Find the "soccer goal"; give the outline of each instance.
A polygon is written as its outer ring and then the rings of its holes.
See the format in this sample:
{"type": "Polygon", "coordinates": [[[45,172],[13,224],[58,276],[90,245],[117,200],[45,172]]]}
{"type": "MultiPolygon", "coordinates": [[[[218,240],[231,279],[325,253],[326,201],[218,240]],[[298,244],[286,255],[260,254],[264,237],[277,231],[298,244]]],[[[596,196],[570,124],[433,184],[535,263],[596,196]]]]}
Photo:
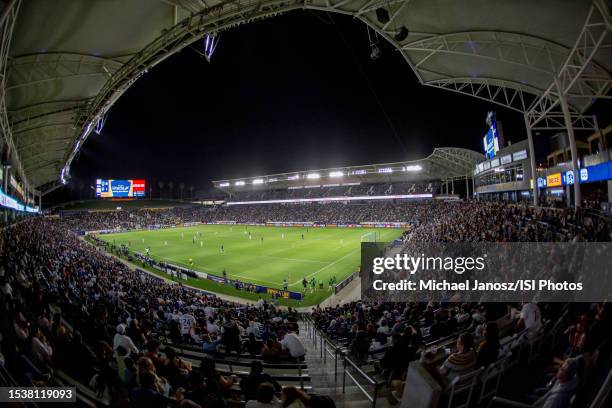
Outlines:
{"type": "Polygon", "coordinates": [[[380,240],[380,232],[378,231],[373,231],[362,235],[361,238],[361,242],[379,242],[380,240]]]}

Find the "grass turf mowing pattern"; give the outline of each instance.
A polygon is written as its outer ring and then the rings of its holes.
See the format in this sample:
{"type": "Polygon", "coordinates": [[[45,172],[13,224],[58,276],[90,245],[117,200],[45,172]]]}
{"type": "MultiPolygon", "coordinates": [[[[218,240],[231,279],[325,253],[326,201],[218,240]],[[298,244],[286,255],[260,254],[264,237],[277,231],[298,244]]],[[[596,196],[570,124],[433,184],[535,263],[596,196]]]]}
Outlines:
{"type": "MultiPolygon", "coordinates": [[[[220,276],[225,268],[229,278],[281,289],[285,278],[289,283],[289,290],[302,291],[302,279],[314,277],[318,288],[314,293],[310,293],[310,286],[301,305],[316,305],[329,296],[328,283],[330,277],[336,276],[338,283],[360,267],[360,245],[363,236],[374,231],[380,234],[379,241],[390,241],[402,234],[400,229],[334,228],[266,227],[235,225],[202,225],[191,227],[135,231],[123,233],[99,235],[101,239],[118,246],[125,243],[132,252],[145,253],[145,248],[150,247],[150,257],[190,268],[189,259],[194,260],[192,269],[220,276]],[[318,290],[319,280],[323,281],[325,290],[318,290]]],[[[242,291],[230,290],[208,280],[190,279],[188,284],[207,290],[220,292],[250,299],[256,299],[242,291]]]]}

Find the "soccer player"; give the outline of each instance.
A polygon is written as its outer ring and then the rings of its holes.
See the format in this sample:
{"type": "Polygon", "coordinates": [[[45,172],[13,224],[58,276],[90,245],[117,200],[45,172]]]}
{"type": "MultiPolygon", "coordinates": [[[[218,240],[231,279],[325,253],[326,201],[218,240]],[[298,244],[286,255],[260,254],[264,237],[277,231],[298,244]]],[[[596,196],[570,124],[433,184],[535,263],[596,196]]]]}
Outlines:
{"type": "Polygon", "coordinates": [[[314,292],[316,287],[316,281],[314,277],[312,277],[310,281],[311,291],[312,292],[314,292]]]}
{"type": "Polygon", "coordinates": [[[224,251],[224,246],[222,243],[220,250],[221,249],[222,254],[224,251]]]}
{"type": "Polygon", "coordinates": [[[288,291],[288,284],[287,279],[284,279],[283,282],[283,287],[284,291],[288,291]]]}
{"type": "Polygon", "coordinates": [[[195,236],[193,236],[192,239],[192,244],[195,244],[195,236]]]}
{"type": "Polygon", "coordinates": [[[333,281],[333,277],[330,277],[328,283],[328,291],[331,291],[333,287],[334,282],[333,281]]]}
{"type": "Polygon", "coordinates": [[[303,232],[301,235],[301,239],[304,240],[304,235],[303,232]]]}
{"type": "Polygon", "coordinates": [[[193,259],[191,258],[189,258],[189,263],[190,267],[193,267],[193,259]]]}
{"type": "Polygon", "coordinates": [[[228,282],[227,277],[227,273],[225,267],[222,272],[223,280],[224,278],[226,285],[228,282]]]}
{"type": "Polygon", "coordinates": [[[261,242],[263,243],[264,239],[263,235],[261,238],[261,242]]]}
{"type": "Polygon", "coordinates": [[[308,284],[308,280],[307,282],[306,277],[304,277],[302,283],[303,287],[303,291],[306,292],[308,284]]]}
{"type": "Polygon", "coordinates": [[[281,238],[284,239],[285,237],[284,233],[282,233],[281,238]]]}
{"type": "Polygon", "coordinates": [[[200,245],[202,249],[203,246],[203,241],[200,241],[200,245]]]}
{"type": "Polygon", "coordinates": [[[322,279],[319,279],[319,289],[322,290],[324,289],[324,284],[322,279]]]}

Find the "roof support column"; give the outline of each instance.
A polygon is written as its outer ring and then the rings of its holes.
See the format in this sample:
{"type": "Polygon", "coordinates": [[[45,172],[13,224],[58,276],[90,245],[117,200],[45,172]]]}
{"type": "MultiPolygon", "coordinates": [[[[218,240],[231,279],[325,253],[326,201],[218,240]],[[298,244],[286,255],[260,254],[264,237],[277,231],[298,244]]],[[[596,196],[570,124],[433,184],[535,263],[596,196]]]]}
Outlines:
{"type": "Polygon", "coordinates": [[[537,184],[537,177],[536,158],[531,125],[530,124],[527,112],[523,116],[527,134],[528,138],[528,144],[530,163],[531,170],[534,188],[533,191],[533,204],[538,207],[539,199],[539,192],[537,184]]]}
{"type": "Polygon", "coordinates": [[[581,205],[581,195],[579,179],[578,158],[578,154],[576,146],[575,136],[568,104],[567,103],[566,95],[564,94],[558,79],[555,79],[555,83],[558,90],[560,106],[561,106],[570,146],[572,163],[572,169],[574,176],[575,183],[574,184],[574,204],[575,208],[579,208],[581,205]]]}
{"type": "Polygon", "coordinates": [[[466,200],[469,200],[469,196],[470,192],[469,185],[468,176],[466,173],[465,177],[466,195],[466,200]]]}

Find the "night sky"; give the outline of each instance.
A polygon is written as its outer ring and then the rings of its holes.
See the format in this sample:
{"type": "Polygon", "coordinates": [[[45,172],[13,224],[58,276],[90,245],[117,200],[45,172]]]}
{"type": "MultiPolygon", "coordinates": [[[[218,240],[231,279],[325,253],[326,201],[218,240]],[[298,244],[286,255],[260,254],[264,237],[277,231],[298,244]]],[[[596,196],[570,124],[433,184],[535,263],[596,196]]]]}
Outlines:
{"type": "MultiPolygon", "coordinates": [[[[486,131],[485,119],[487,110],[496,110],[507,140],[518,141],[526,137],[521,116],[513,111],[470,97],[422,86],[400,54],[382,39],[383,56],[375,61],[370,59],[367,31],[364,24],[345,16],[332,16],[301,11],[250,24],[222,33],[219,45],[210,64],[191,47],[166,60],[138,80],[111,109],[102,135],[92,134],[72,166],[71,195],[94,184],[95,178],[147,178],[156,188],[158,180],[180,182],[202,189],[211,188],[210,180],[340,166],[390,162],[421,158],[429,154],[434,147],[449,146],[465,147],[480,151],[482,137],[486,131]]],[[[199,41],[193,47],[202,48],[199,41]]]]}

